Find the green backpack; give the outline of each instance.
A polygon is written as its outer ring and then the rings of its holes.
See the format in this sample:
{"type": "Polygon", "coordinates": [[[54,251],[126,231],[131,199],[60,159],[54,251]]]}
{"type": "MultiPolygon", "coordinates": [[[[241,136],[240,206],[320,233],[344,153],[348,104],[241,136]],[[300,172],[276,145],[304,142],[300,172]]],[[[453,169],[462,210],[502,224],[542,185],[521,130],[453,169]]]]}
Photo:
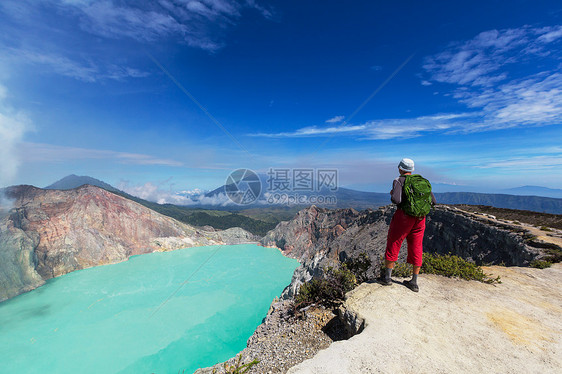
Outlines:
{"type": "Polygon", "coordinates": [[[415,217],[425,217],[430,211],[433,204],[431,193],[432,189],[430,182],[417,173],[413,175],[406,175],[405,178],[403,189],[405,200],[400,205],[400,207],[407,215],[415,217]]]}

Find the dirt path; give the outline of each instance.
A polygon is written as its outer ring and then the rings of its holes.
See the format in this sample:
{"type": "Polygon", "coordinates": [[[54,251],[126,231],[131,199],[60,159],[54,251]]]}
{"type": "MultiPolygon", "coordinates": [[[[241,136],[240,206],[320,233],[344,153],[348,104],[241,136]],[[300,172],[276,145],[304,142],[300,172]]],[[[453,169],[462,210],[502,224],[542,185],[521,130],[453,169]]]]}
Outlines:
{"type": "Polygon", "coordinates": [[[386,373],[559,373],[562,366],[562,264],[556,264],[544,270],[530,268],[504,267],[486,267],[485,272],[501,276],[503,283],[495,286],[472,281],[457,280],[431,275],[420,275],[420,293],[413,293],[398,282],[389,288],[377,284],[363,284],[350,293],[346,303],[348,308],[366,320],[366,328],[362,333],[346,341],[335,342],[312,358],[289,370],[291,374],[328,373],[341,374],[386,373]]]}

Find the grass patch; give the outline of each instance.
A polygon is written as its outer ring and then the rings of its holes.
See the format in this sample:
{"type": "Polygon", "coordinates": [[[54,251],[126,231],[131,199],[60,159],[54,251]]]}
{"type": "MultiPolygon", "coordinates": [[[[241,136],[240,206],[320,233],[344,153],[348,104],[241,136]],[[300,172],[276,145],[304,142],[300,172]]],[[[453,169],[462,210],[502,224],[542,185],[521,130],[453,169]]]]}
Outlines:
{"type": "MultiPolygon", "coordinates": [[[[259,361],[258,360],[254,360],[248,363],[244,364],[242,364],[242,354],[240,354],[237,358],[237,360],[233,363],[235,364],[229,365],[228,363],[224,363],[223,367],[225,371],[225,373],[230,374],[241,374],[245,373],[251,368],[259,363],[259,361]]],[[[215,368],[212,373],[213,374],[217,373],[217,369],[215,368]]]]}
{"type": "MultiPolygon", "coordinates": [[[[445,255],[425,253],[423,255],[423,263],[419,273],[426,274],[434,274],[449,277],[459,278],[467,280],[474,280],[489,284],[496,283],[501,283],[500,277],[492,278],[483,271],[481,267],[458,256],[449,254],[445,255]]],[[[406,278],[412,276],[412,265],[404,263],[396,263],[392,273],[393,276],[406,278]]]]}
{"type": "Polygon", "coordinates": [[[499,275],[497,278],[490,278],[489,275],[485,274],[480,266],[454,255],[440,255],[425,253],[423,260],[423,264],[420,272],[428,274],[435,274],[450,277],[455,277],[467,280],[476,280],[485,283],[501,283],[499,275]]]}
{"type": "Polygon", "coordinates": [[[550,228],[545,226],[541,226],[540,228],[542,231],[546,231],[549,232],[554,231],[550,228]]]}
{"type": "Polygon", "coordinates": [[[552,264],[552,262],[543,260],[534,260],[530,263],[530,267],[541,269],[544,269],[550,267],[552,264]]]}

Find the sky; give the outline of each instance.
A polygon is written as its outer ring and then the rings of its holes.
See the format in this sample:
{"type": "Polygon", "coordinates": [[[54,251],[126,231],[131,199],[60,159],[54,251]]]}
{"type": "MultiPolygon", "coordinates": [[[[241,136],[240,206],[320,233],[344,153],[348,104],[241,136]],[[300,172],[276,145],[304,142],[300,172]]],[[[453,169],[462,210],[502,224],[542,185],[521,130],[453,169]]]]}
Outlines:
{"type": "Polygon", "coordinates": [[[157,1],[67,0],[1,0],[0,11],[0,186],[27,184],[43,187],[69,174],[88,175],[143,197],[199,189],[213,189],[223,184],[233,169],[248,168],[257,172],[287,168],[337,168],[339,185],[365,191],[388,192],[402,157],[414,159],[417,171],[437,185],[456,191],[476,187],[492,190],[529,185],[562,188],[562,4],[558,1],[357,1],[161,0],[157,1]]]}

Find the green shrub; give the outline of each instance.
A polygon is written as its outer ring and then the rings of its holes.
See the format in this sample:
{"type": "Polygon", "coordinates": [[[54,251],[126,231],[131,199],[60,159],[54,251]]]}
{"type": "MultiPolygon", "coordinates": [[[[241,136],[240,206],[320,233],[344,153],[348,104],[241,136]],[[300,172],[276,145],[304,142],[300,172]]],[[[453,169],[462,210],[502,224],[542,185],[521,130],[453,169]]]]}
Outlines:
{"type": "Polygon", "coordinates": [[[544,259],[552,263],[557,263],[562,262],[562,251],[553,248],[549,248],[545,251],[548,253],[548,256],[544,259]]]}
{"type": "Polygon", "coordinates": [[[371,267],[372,262],[368,255],[364,251],[357,256],[357,257],[353,258],[349,258],[344,262],[344,266],[352,272],[355,276],[358,283],[362,283],[370,279],[368,272],[371,267]]]}
{"type": "Polygon", "coordinates": [[[315,303],[322,304],[326,306],[333,306],[339,304],[344,298],[346,293],[352,290],[358,284],[355,275],[348,269],[343,265],[338,270],[331,267],[327,269],[325,278],[315,278],[301,286],[295,300],[296,305],[301,307],[315,303]]]}
{"type": "Polygon", "coordinates": [[[475,280],[486,283],[501,283],[500,277],[495,278],[491,278],[483,272],[482,268],[473,263],[463,259],[461,257],[449,254],[447,255],[442,255],[427,253],[424,254],[422,269],[419,271],[428,274],[435,274],[444,276],[461,278],[467,280],[475,280]]]}
{"type": "Polygon", "coordinates": [[[541,226],[540,228],[542,231],[546,231],[549,232],[554,231],[550,228],[545,226],[541,226]]]}
{"type": "Polygon", "coordinates": [[[552,264],[552,262],[543,260],[534,260],[530,263],[530,267],[541,269],[547,268],[551,266],[552,264]]]}

